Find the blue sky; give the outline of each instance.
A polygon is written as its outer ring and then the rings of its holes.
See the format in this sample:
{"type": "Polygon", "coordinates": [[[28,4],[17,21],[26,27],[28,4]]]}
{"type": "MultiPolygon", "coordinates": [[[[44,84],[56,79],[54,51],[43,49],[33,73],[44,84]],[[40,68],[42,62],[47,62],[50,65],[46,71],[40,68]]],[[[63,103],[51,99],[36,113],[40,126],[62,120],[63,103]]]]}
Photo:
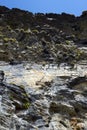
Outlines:
{"type": "Polygon", "coordinates": [[[83,10],[87,10],[87,0],[0,0],[0,5],[4,5],[10,8],[14,8],[14,7],[26,10],[30,10],[28,11],[35,13],[40,12],[47,13],[51,12],[56,13],[67,12],[65,13],[75,14],[77,16],[81,15],[81,14],[83,10]]]}

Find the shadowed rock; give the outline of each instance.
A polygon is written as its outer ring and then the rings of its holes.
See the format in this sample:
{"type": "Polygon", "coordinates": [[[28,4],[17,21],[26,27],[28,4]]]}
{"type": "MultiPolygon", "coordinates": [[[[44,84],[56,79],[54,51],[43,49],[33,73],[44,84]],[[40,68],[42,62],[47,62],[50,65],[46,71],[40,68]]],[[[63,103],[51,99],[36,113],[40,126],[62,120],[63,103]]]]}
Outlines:
{"type": "Polygon", "coordinates": [[[4,73],[1,69],[0,71],[0,83],[2,83],[4,79],[4,73]]]}

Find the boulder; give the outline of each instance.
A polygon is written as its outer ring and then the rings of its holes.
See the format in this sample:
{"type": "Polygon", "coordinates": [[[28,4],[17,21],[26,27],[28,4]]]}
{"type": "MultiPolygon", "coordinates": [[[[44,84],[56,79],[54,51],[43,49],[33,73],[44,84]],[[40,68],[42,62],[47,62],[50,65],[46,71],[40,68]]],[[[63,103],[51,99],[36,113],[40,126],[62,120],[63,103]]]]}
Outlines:
{"type": "Polygon", "coordinates": [[[82,76],[79,77],[79,76],[70,80],[68,84],[69,87],[73,87],[82,83],[87,82],[87,76],[86,75],[84,76],[80,77],[82,76]]]}
{"type": "Polygon", "coordinates": [[[61,114],[73,116],[76,115],[74,108],[74,107],[66,103],[61,102],[63,103],[61,103],[51,102],[50,107],[49,109],[50,113],[61,113],[61,114]]]}

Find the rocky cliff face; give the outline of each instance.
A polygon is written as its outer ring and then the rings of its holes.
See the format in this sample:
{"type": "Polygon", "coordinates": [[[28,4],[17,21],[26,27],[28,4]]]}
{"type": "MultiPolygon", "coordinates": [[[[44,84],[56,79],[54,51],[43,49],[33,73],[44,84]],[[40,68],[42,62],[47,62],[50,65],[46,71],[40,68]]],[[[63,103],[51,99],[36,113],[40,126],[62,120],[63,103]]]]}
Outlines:
{"type": "Polygon", "coordinates": [[[0,63],[0,69],[4,70],[4,72],[0,70],[0,130],[87,130],[87,76],[83,74],[87,71],[87,64],[83,66],[80,63],[77,70],[73,70],[68,67],[70,66],[65,66],[66,68],[65,70],[63,66],[60,66],[60,68],[56,66],[52,67],[51,64],[47,70],[47,65],[43,67],[43,66],[35,64],[32,65],[28,64],[21,64],[12,66],[8,64],[9,65],[5,64],[1,65],[0,63]],[[17,84],[21,84],[22,85],[17,85],[17,84]]]}
{"type": "Polygon", "coordinates": [[[6,7],[0,6],[0,60],[8,61],[10,60],[14,61],[12,60],[25,61],[23,60],[29,61],[33,61],[40,62],[44,61],[60,63],[61,62],[67,62],[73,64],[77,61],[81,60],[82,59],[86,59],[87,54],[85,53],[86,51],[83,52],[81,48],[80,50],[79,47],[83,47],[87,45],[87,11],[83,12],[81,16],[80,17],[76,17],[73,15],[71,15],[63,13],[61,15],[57,14],[49,13],[51,14],[44,14],[40,13],[34,14],[30,12],[14,8],[13,9],[9,9],[6,7]]]}
{"type": "Polygon", "coordinates": [[[34,14],[30,12],[17,9],[9,9],[6,7],[0,6],[0,130],[87,130],[87,11],[83,12],[80,17],[63,13],[61,15],[52,13],[48,14],[40,14],[42,13],[34,14]]]}

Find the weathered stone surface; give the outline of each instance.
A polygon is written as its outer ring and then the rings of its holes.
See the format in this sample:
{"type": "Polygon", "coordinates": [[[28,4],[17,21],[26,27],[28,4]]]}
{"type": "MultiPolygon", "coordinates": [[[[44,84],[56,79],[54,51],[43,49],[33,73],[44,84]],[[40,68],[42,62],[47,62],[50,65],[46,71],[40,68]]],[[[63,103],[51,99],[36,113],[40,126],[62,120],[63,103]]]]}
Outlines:
{"type": "Polygon", "coordinates": [[[87,11],[83,12],[83,14],[79,17],[74,17],[76,16],[63,13],[60,15],[51,13],[47,14],[37,13],[38,14],[33,14],[30,12],[14,8],[13,9],[9,9],[3,6],[0,6],[0,68],[0,130],[78,130],[87,129],[87,73],[86,75],[87,67],[87,11]],[[9,62],[9,64],[2,62],[3,61],[9,62]],[[5,70],[5,75],[3,74],[5,70]]]}
{"type": "Polygon", "coordinates": [[[16,116],[16,112],[19,110],[24,110],[28,109],[29,105],[30,107],[30,102],[28,97],[23,87],[10,84],[8,84],[4,82],[4,83],[2,82],[4,78],[3,75],[4,77],[4,72],[2,71],[0,71],[0,73],[2,77],[1,76],[0,89],[0,129],[5,130],[10,130],[8,129],[12,130],[10,129],[14,130],[18,130],[17,126],[19,126],[19,128],[24,127],[25,127],[26,124],[26,126],[25,130],[29,124],[25,121],[25,124],[24,121],[21,121],[20,123],[20,119],[16,116]]]}

